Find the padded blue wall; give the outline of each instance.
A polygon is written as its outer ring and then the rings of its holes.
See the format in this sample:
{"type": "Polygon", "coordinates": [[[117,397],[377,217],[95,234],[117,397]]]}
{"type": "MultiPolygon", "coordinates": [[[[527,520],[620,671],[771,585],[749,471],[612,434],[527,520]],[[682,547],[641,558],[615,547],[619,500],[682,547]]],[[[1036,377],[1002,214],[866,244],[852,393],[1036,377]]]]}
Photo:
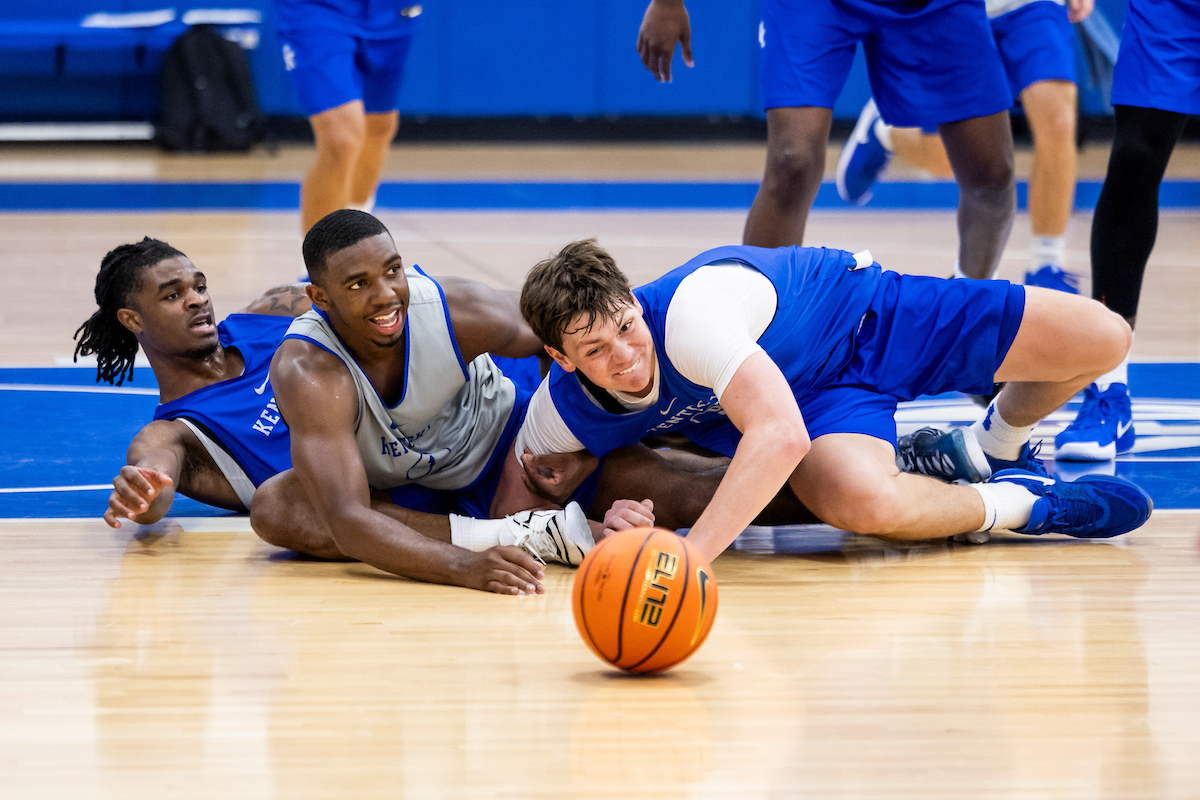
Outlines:
{"type": "MultiPolygon", "coordinates": [[[[760,0],[689,0],[696,67],[688,71],[676,56],[672,85],[658,85],[642,67],[635,51],[636,35],[647,0],[523,0],[511,4],[489,0],[426,0],[401,97],[404,115],[447,116],[496,116],[715,115],[762,116],[757,33],[760,0]]],[[[120,65],[125,54],[110,58],[80,51],[16,50],[4,41],[4,22],[52,17],[72,21],[94,11],[120,12],[163,8],[170,0],[59,0],[47,5],[6,0],[0,8],[0,120],[41,119],[93,120],[150,118],[157,109],[156,62],[120,65]]],[[[264,14],[259,47],[249,54],[263,111],[273,115],[303,115],[283,65],[270,0],[203,2],[175,6],[180,13],[192,7],[228,6],[260,9],[264,14]]],[[[835,110],[836,117],[853,119],[870,93],[861,52],[835,110]]],[[[1124,14],[1124,0],[1098,1],[1118,29],[1124,14]]],[[[1085,113],[1099,113],[1102,108],[1098,94],[1084,86],[1081,96],[1085,113]]]]}

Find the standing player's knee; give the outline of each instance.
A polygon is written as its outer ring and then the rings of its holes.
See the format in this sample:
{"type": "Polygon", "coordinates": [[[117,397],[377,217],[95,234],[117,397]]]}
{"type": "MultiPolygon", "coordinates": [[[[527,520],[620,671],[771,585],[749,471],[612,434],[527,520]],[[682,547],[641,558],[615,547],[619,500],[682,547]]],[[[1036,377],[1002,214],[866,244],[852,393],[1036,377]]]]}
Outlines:
{"type": "Polygon", "coordinates": [[[398,114],[367,114],[365,137],[375,141],[384,140],[389,144],[398,130],[398,114]]]}
{"type": "Polygon", "coordinates": [[[1010,204],[1015,207],[1016,195],[1015,172],[1012,160],[995,153],[990,159],[979,164],[967,174],[958,178],[961,191],[976,200],[990,205],[1005,206],[1010,204]]]}
{"type": "Polygon", "coordinates": [[[1064,103],[1057,106],[1051,114],[1049,114],[1043,126],[1043,135],[1064,146],[1075,147],[1076,127],[1076,109],[1074,103],[1064,103]]]}
{"type": "Polygon", "coordinates": [[[340,164],[350,166],[355,163],[364,145],[367,133],[365,122],[359,119],[347,119],[342,124],[331,126],[316,136],[318,153],[340,164]]]}
{"type": "Polygon", "coordinates": [[[769,149],[767,159],[767,170],[768,182],[773,183],[779,192],[794,196],[803,191],[809,184],[818,183],[823,175],[825,164],[825,151],[823,142],[819,147],[814,147],[812,142],[797,139],[784,142],[769,149]]]}

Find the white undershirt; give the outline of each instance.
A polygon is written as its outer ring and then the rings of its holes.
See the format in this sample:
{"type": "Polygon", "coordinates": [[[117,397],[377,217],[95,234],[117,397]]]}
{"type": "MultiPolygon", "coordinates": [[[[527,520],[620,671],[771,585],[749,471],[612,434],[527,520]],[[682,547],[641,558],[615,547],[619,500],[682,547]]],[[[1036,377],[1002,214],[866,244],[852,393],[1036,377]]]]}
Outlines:
{"type": "MultiPolygon", "coordinates": [[[[719,400],[739,367],[751,355],[763,349],[756,342],[772,321],[778,304],[775,288],[768,278],[760,272],[737,261],[720,261],[700,268],[681,281],[668,307],[664,341],[665,356],[682,376],[701,386],[711,387],[719,400]]],[[[551,398],[548,381],[544,380],[533,396],[524,422],[515,442],[515,451],[520,456],[526,447],[536,454],[576,452],[585,448],[562,419],[551,398]]],[[[644,399],[619,392],[609,392],[627,410],[640,410],[657,404],[659,393],[659,373],[656,362],[651,391],[644,399]]]]}

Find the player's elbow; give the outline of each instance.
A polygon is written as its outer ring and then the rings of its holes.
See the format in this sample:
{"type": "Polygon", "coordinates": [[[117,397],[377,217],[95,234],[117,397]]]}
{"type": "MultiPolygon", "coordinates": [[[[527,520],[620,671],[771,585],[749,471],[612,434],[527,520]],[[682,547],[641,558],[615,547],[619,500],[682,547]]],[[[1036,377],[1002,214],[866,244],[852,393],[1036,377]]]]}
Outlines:
{"type": "Polygon", "coordinates": [[[784,422],[773,427],[770,437],[773,446],[780,454],[781,459],[797,465],[807,454],[811,446],[811,441],[803,424],[797,420],[784,422]]]}

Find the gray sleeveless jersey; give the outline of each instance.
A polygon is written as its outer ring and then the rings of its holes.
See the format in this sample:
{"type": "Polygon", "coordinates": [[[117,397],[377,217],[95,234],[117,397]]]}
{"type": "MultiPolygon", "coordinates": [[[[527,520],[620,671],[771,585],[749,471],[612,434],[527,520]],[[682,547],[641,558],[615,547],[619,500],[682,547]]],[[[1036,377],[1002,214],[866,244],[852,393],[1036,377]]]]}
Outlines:
{"type": "Polygon", "coordinates": [[[308,312],[294,320],[285,337],[309,340],[340,358],[353,376],[359,394],[355,434],[369,484],[379,490],[414,483],[439,491],[465,488],[481,475],[498,443],[515,405],[516,388],[485,353],[467,365],[462,361],[449,326],[449,314],[437,283],[412,267],[405,268],[411,297],[405,324],[406,372],[401,401],[390,409],[328,323],[317,311],[308,312]]]}

